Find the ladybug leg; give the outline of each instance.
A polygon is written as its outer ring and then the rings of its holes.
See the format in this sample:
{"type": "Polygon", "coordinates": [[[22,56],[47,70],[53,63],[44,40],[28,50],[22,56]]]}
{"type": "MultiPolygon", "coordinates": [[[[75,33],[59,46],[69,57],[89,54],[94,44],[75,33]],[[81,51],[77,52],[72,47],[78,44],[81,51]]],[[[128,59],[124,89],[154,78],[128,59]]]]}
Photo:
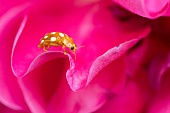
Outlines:
{"type": "Polygon", "coordinates": [[[45,46],[43,47],[44,51],[48,51],[46,50],[50,47],[45,46]]]}
{"type": "Polygon", "coordinates": [[[65,56],[67,52],[66,53],[65,46],[63,45],[62,47],[64,51],[65,56]]]}
{"type": "Polygon", "coordinates": [[[48,42],[44,42],[43,44],[43,48],[45,52],[46,51],[50,48],[50,44],[48,42]]]}
{"type": "Polygon", "coordinates": [[[45,51],[47,51],[50,47],[50,45],[43,45],[44,52],[45,51]]]}

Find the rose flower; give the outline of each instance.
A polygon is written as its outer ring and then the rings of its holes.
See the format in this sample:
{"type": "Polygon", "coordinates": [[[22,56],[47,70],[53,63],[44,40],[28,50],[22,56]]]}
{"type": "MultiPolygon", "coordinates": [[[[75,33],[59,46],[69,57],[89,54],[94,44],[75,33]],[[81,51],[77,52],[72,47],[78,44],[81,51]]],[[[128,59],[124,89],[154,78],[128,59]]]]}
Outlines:
{"type": "Polygon", "coordinates": [[[65,0],[59,1],[51,0],[19,1],[21,0],[7,2],[3,0],[0,3],[1,10],[0,13],[0,46],[1,50],[0,61],[0,112],[5,113],[83,113],[101,113],[105,112],[110,113],[141,113],[145,112],[152,113],[164,113],[168,112],[170,103],[169,99],[170,93],[168,89],[170,79],[169,60],[170,41],[169,38],[170,21],[169,14],[169,1],[149,0],[142,1],[126,0],[128,1],[120,0],[105,1],[99,0],[65,0]],[[66,47],[64,52],[62,47],[64,42],[56,46],[52,45],[45,51],[38,46],[46,35],[44,34],[51,33],[62,33],[71,37],[64,41],[67,41],[72,38],[73,42],[76,46],[75,54],[71,48],[66,47]]]}

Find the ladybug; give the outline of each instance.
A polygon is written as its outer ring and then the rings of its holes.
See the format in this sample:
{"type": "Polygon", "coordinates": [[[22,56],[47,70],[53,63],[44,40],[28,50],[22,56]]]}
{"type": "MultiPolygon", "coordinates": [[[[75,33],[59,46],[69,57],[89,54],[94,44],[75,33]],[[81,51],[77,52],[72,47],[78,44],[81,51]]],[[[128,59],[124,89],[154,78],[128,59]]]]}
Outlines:
{"type": "Polygon", "coordinates": [[[62,46],[63,50],[64,50],[64,54],[66,54],[65,46],[66,47],[68,47],[74,54],[76,51],[76,45],[71,37],[70,38],[67,34],[60,32],[52,32],[45,34],[45,36],[40,40],[40,44],[38,46],[39,48],[43,48],[45,52],[46,51],[51,47],[49,46],[62,46]]]}

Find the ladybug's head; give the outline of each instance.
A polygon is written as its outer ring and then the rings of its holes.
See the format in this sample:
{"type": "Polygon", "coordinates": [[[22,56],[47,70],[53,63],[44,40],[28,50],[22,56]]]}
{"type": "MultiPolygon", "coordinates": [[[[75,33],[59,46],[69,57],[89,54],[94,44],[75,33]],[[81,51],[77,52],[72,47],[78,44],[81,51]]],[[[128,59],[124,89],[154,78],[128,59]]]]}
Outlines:
{"type": "Polygon", "coordinates": [[[76,50],[76,45],[74,44],[73,43],[70,47],[70,48],[74,53],[76,50]]]}

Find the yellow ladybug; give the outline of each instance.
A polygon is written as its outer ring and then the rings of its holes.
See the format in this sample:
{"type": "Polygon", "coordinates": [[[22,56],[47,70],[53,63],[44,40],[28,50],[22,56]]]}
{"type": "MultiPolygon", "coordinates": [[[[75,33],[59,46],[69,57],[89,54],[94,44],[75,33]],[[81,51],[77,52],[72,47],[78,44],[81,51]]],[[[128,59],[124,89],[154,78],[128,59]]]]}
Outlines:
{"type": "Polygon", "coordinates": [[[64,54],[66,54],[65,47],[68,47],[74,54],[76,51],[76,45],[71,37],[70,38],[67,34],[60,32],[49,32],[51,33],[47,33],[40,41],[40,44],[38,46],[39,48],[43,48],[45,52],[46,50],[47,52],[47,49],[51,46],[62,46],[63,50],[64,50],[64,54]]]}

